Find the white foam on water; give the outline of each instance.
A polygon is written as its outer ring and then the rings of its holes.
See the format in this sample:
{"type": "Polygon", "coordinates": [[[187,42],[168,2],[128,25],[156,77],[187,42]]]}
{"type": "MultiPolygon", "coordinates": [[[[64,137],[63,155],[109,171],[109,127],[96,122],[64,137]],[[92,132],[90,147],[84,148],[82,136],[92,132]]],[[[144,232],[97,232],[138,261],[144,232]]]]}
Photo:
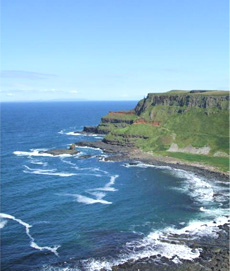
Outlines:
{"type": "Polygon", "coordinates": [[[170,174],[174,175],[184,180],[182,189],[189,193],[193,198],[193,199],[202,203],[204,202],[208,202],[213,201],[214,191],[213,192],[213,187],[203,178],[194,174],[194,173],[179,169],[172,169],[171,171],[170,169],[170,174]]]}
{"type": "Polygon", "coordinates": [[[77,202],[81,203],[90,204],[100,203],[103,204],[111,204],[113,203],[102,199],[95,199],[84,196],[77,194],[73,195],[76,197],[77,202]]]}
{"type": "Polygon", "coordinates": [[[162,258],[163,256],[171,260],[176,264],[180,264],[182,260],[193,260],[199,257],[202,249],[198,248],[194,249],[187,246],[185,242],[184,245],[182,242],[174,244],[166,241],[169,240],[177,241],[177,238],[173,236],[176,234],[179,235],[183,234],[183,238],[186,238],[186,240],[191,240],[198,239],[203,236],[208,236],[216,238],[218,236],[217,234],[220,230],[217,226],[225,224],[229,219],[225,217],[220,217],[212,221],[208,221],[204,222],[198,221],[191,221],[188,225],[181,229],[177,229],[170,227],[164,229],[160,231],[154,231],[149,234],[145,237],[141,239],[130,242],[127,242],[123,249],[123,250],[117,258],[112,260],[110,259],[96,259],[92,258],[82,261],[85,269],[89,271],[94,271],[103,269],[108,270],[112,270],[113,266],[121,264],[131,260],[136,261],[144,258],[148,258],[152,256],[160,254],[162,258]]]}
{"type": "Polygon", "coordinates": [[[75,131],[66,132],[63,130],[62,130],[57,133],[62,134],[74,136],[85,136],[89,137],[102,138],[104,137],[104,135],[98,134],[88,133],[74,132],[75,131]]]}
{"type": "Polygon", "coordinates": [[[13,154],[19,156],[25,156],[32,157],[30,156],[41,157],[72,157],[77,155],[79,154],[74,155],[68,154],[63,154],[55,155],[48,153],[44,153],[43,151],[45,150],[39,149],[41,150],[35,149],[37,150],[33,150],[29,152],[23,151],[14,151],[13,154]]]}
{"type": "Polygon", "coordinates": [[[56,173],[56,169],[46,169],[48,170],[42,169],[33,169],[25,165],[24,165],[27,170],[23,170],[24,173],[35,174],[42,175],[57,176],[64,177],[68,177],[78,175],[74,173],[57,172],[56,173]]]}
{"type": "Polygon", "coordinates": [[[137,164],[124,164],[123,166],[127,167],[128,168],[132,167],[149,168],[147,167],[162,169],[166,169],[171,175],[175,175],[177,177],[181,179],[183,179],[183,187],[181,188],[173,188],[175,189],[184,191],[194,198],[193,199],[202,203],[205,201],[208,202],[213,201],[213,199],[214,193],[213,188],[208,182],[208,181],[201,177],[191,172],[180,169],[178,169],[168,166],[158,166],[146,164],[141,162],[137,162],[137,164]]]}
{"type": "Polygon", "coordinates": [[[56,195],[63,196],[67,196],[75,198],[78,203],[91,204],[101,203],[102,204],[111,204],[113,203],[102,199],[107,195],[102,193],[95,194],[97,193],[94,194],[88,191],[87,193],[88,193],[96,197],[96,199],[95,199],[85,196],[78,194],[73,194],[65,193],[61,194],[59,193],[56,195]]]}
{"type": "Polygon", "coordinates": [[[57,267],[46,265],[47,266],[43,266],[42,271],[83,271],[77,267],[72,267],[74,268],[70,267],[57,267]]]}
{"type": "Polygon", "coordinates": [[[1,219],[0,220],[0,229],[4,228],[6,226],[7,222],[7,220],[1,219]]]}
{"type": "Polygon", "coordinates": [[[203,207],[200,207],[200,211],[205,212],[208,210],[203,207]]]}
{"type": "Polygon", "coordinates": [[[135,164],[131,164],[127,163],[123,165],[124,167],[129,168],[133,167],[146,168],[152,168],[167,169],[173,169],[172,167],[168,166],[160,166],[148,164],[137,161],[135,164]]]}
{"type": "Polygon", "coordinates": [[[213,221],[208,220],[204,221],[196,220],[189,222],[188,225],[181,229],[168,228],[164,231],[167,232],[167,236],[168,236],[172,234],[184,234],[182,235],[192,236],[192,238],[197,238],[205,236],[210,236],[208,237],[216,238],[218,237],[217,233],[221,231],[218,226],[222,225],[228,222],[228,218],[225,216],[218,216],[220,217],[216,217],[213,221]]]}
{"type": "Polygon", "coordinates": [[[99,159],[98,157],[99,162],[107,162],[109,161],[105,161],[105,158],[109,157],[108,156],[108,155],[100,155],[99,159]]]}
{"type": "Polygon", "coordinates": [[[102,170],[99,168],[89,168],[93,171],[100,172],[105,174],[105,175],[109,174],[109,172],[104,170],[102,170]]]}
{"type": "Polygon", "coordinates": [[[82,135],[80,133],[74,132],[68,132],[64,134],[69,135],[77,136],[82,135]]]}
{"type": "Polygon", "coordinates": [[[35,150],[30,152],[20,151],[15,151],[12,153],[18,156],[40,156],[49,157],[53,157],[53,156],[52,154],[44,153],[40,153],[39,151],[35,150]]]}
{"type": "Polygon", "coordinates": [[[80,171],[85,171],[89,172],[90,171],[103,173],[103,174],[107,175],[110,173],[104,170],[102,170],[98,168],[88,167],[90,168],[80,168],[77,166],[72,167],[80,171]]]}
{"type": "Polygon", "coordinates": [[[33,160],[29,162],[32,164],[39,165],[45,166],[44,167],[48,165],[48,163],[46,162],[42,162],[37,160],[33,160]]]}
{"type": "Polygon", "coordinates": [[[87,192],[90,194],[96,197],[97,200],[99,200],[103,199],[106,195],[105,193],[99,192],[87,192]]]}
{"type": "Polygon", "coordinates": [[[25,222],[20,219],[18,219],[11,215],[3,213],[0,213],[0,218],[5,219],[13,220],[14,221],[25,227],[26,233],[30,240],[30,245],[31,247],[41,251],[46,250],[50,251],[56,255],[57,257],[58,255],[57,249],[61,246],[48,247],[50,246],[39,246],[35,241],[35,240],[30,233],[30,228],[33,226],[25,222]]]}
{"type": "Polygon", "coordinates": [[[60,158],[62,162],[73,166],[77,166],[75,165],[77,164],[70,161],[66,160],[62,157],[60,158]]]}
{"type": "Polygon", "coordinates": [[[88,191],[103,191],[112,192],[117,191],[117,189],[113,187],[111,187],[115,184],[115,180],[120,176],[118,175],[114,175],[110,177],[110,181],[107,184],[106,183],[104,187],[94,188],[96,189],[91,189],[88,191]]]}

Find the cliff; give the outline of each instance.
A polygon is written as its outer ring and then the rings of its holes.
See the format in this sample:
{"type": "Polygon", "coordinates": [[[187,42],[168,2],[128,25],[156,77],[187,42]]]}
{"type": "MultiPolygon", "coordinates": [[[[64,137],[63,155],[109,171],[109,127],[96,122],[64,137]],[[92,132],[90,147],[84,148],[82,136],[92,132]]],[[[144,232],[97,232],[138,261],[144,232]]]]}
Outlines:
{"type": "Polygon", "coordinates": [[[209,108],[228,109],[229,95],[223,92],[199,92],[189,91],[191,92],[181,94],[177,94],[173,92],[166,94],[148,94],[147,98],[140,101],[137,105],[135,109],[136,114],[139,115],[150,106],[173,106],[193,108],[196,107],[205,109],[209,108]]]}
{"type": "MultiPolygon", "coordinates": [[[[134,109],[129,111],[111,112],[102,118],[101,122],[98,126],[93,128],[96,133],[106,134],[104,142],[114,145],[136,147],[148,152],[163,155],[178,157],[184,154],[184,158],[187,154],[195,155],[188,158],[202,159],[194,156],[205,156],[214,159],[218,162],[222,159],[227,166],[227,160],[229,148],[229,114],[228,110],[229,104],[229,92],[225,91],[170,91],[170,92],[158,94],[151,93],[145,98],[140,101],[134,109]]],[[[92,126],[89,130],[86,126],[85,131],[92,130],[92,126]]]]}

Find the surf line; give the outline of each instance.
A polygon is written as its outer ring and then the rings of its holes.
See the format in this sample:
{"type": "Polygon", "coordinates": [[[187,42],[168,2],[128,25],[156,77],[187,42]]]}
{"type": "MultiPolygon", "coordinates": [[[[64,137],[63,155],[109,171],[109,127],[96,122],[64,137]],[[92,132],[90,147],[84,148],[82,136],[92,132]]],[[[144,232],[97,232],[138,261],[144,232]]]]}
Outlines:
{"type": "Polygon", "coordinates": [[[35,240],[30,233],[30,228],[33,226],[25,222],[20,219],[18,219],[13,216],[8,214],[0,213],[0,218],[10,219],[11,220],[15,221],[21,225],[25,227],[26,233],[30,240],[30,246],[33,248],[41,251],[46,250],[50,251],[56,255],[57,257],[59,256],[57,250],[60,246],[55,246],[52,248],[53,247],[44,246],[42,247],[38,245],[35,241],[35,240]]]}

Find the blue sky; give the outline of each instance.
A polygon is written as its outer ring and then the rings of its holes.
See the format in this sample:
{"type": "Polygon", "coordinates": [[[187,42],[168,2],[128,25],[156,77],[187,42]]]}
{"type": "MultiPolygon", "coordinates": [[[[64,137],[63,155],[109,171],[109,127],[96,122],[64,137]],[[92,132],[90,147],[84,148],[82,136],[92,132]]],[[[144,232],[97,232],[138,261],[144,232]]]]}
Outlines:
{"type": "Polygon", "coordinates": [[[150,92],[162,92],[174,89],[220,89],[227,90],[229,86],[228,71],[229,73],[228,0],[94,0],[40,0],[36,1],[26,0],[1,0],[2,21],[1,26],[1,71],[1,99],[5,101],[60,100],[138,100],[150,92]]]}

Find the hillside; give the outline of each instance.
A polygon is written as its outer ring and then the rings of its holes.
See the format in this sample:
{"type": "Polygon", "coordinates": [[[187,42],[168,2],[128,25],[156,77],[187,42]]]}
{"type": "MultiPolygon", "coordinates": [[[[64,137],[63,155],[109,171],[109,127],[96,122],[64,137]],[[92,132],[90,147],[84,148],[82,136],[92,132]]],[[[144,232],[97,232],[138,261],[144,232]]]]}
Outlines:
{"type": "Polygon", "coordinates": [[[228,109],[229,103],[229,92],[223,91],[183,91],[176,90],[165,93],[151,93],[145,98],[138,102],[134,110],[119,112],[111,112],[102,118],[101,123],[96,127],[84,127],[86,132],[94,132],[106,134],[104,142],[111,144],[124,146],[137,147],[147,152],[150,152],[156,155],[164,155],[192,161],[197,161],[215,165],[225,170],[228,170],[229,134],[229,113],[228,109]]]}

